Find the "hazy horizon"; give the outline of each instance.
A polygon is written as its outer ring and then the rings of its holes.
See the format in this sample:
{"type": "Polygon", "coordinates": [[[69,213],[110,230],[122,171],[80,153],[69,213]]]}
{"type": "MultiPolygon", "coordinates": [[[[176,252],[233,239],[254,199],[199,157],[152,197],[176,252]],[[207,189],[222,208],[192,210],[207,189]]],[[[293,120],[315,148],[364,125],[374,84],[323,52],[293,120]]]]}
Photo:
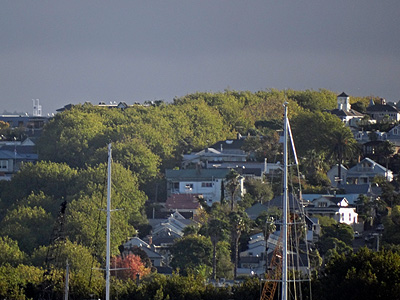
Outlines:
{"type": "Polygon", "coordinates": [[[226,89],[254,92],[271,88],[300,90],[324,88],[338,93],[344,92],[353,96],[378,96],[394,102],[400,100],[399,18],[400,2],[392,0],[380,2],[370,0],[338,1],[315,1],[300,2],[294,0],[271,2],[256,0],[247,2],[234,0],[170,1],[73,1],[66,2],[52,1],[7,1],[1,3],[0,18],[0,67],[0,111],[32,112],[32,99],[40,99],[44,114],[51,113],[69,103],[124,101],[129,104],[152,100],[163,100],[169,102],[174,98],[197,92],[222,92],[226,89]]]}

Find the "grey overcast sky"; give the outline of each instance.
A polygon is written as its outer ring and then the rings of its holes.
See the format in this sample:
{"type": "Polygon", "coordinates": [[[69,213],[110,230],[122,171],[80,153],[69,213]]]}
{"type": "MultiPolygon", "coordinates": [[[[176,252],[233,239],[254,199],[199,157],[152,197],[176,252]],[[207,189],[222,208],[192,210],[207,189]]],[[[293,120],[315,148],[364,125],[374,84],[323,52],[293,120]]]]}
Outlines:
{"type": "Polygon", "coordinates": [[[199,91],[216,92],[227,89],[256,91],[270,88],[303,90],[325,88],[338,93],[343,91],[354,96],[380,96],[389,101],[400,101],[400,0],[394,0],[227,0],[93,1],[72,0],[64,1],[52,0],[46,1],[0,0],[0,115],[4,110],[32,113],[32,99],[40,99],[44,113],[50,113],[69,103],[124,101],[130,103],[161,99],[169,102],[174,98],[199,91]]]}

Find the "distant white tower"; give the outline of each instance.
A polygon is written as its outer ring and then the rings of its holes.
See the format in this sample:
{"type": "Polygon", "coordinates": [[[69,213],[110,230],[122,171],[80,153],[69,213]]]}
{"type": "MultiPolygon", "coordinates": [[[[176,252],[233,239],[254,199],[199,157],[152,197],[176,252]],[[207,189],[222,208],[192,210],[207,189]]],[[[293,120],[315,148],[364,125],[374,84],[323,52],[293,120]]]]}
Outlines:
{"type": "Polygon", "coordinates": [[[350,103],[349,96],[343,92],[341,94],[337,96],[337,98],[338,110],[342,110],[347,112],[350,111],[351,107],[350,103]]]}
{"type": "Polygon", "coordinates": [[[32,99],[33,103],[33,116],[42,116],[42,107],[39,103],[39,99],[32,99]]]}

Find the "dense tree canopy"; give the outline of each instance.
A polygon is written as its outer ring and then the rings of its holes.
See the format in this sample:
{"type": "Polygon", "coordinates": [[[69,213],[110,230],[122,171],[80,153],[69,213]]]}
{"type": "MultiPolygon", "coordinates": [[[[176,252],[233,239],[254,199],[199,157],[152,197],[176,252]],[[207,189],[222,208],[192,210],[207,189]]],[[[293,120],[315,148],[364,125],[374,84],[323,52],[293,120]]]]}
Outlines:
{"type": "MultiPolygon", "coordinates": [[[[58,114],[47,124],[37,145],[40,161],[35,164],[25,164],[10,182],[0,182],[0,295],[4,298],[35,298],[40,285],[43,263],[48,252],[51,232],[57,221],[62,205],[66,205],[64,229],[68,238],[64,240],[60,260],[70,259],[72,271],[71,283],[74,288],[74,299],[88,298],[90,294],[99,295],[103,293],[103,280],[101,272],[92,272],[92,267],[99,267],[104,261],[106,215],[103,211],[106,205],[107,143],[113,144],[112,190],[112,209],[122,209],[112,213],[112,254],[118,254],[118,247],[139,228],[150,227],[143,213],[146,200],[166,200],[164,169],[180,167],[181,155],[202,149],[220,140],[231,139],[239,134],[249,137],[243,147],[249,154],[248,160],[263,162],[276,162],[282,160],[279,132],[282,128],[283,103],[287,101],[298,156],[304,163],[301,170],[308,185],[318,188],[329,187],[329,180],[324,175],[331,165],[351,163],[358,153],[351,131],[336,117],[325,111],[336,107],[336,94],[322,89],[301,91],[271,89],[254,93],[227,90],[219,93],[195,93],[176,99],[170,104],[159,103],[148,106],[135,105],[124,110],[104,108],[85,103],[58,114]],[[32,264],[36,267],[25,266],[18,263],[32,264]],[[91,283],[87,276],[93,274],[91,283]]],[[[126,282],[114,277],[115,291],[121,298],[150,299],[242,299],[259,298],[258,280],[252,279],[238,287],[216,289],[204,286],[204,279],[212,274],[214,278],[236,278],[240,239],[250,226],[258,232],[263,231],[266,237],[276,226],[270,216],[278,217],[278,213],[269,212],[252,223],[241,210],[256,202],[266,202],[279,192],[267,184],[249,180],[246,187],[248,194],[237,204],[223,205],[225,199],[202,212],[200,229],[194,227],[186,230],[184,238],[177,240],[172,248],[171,266],[189,277],[174,276],[170,278],[154,275],[143,278],[140,287],[134,284],[132,275],[126,282]]],[[[322,231],[319,248],[329,262],[320,282],[319,290],[323,291],[334,282],[339,271],[337,263],[350,268],[339,276],[347,276],[362,288],[384,287],[387,273],[383,275],[367,268],[363,269],[356,263],[358,256],[351,254],[352,228],[321,219],[322,231]],[[356,272],[362,274],[360,282],[356,282],[356,272]],[[345,252],[349,257],[337,255],[345,252]]],[[[382,202],[393,208],[383,220],[385,225],[384,242],[398,243],[399,198],[395,191],[395,185],[382,183],[382,202]]],[[[228,200],[236,200],[238,175],[232,172],[231,177],[226,179],[227,189],[224,194],[228,200]]],[[[380,270],[381,257],[362,252],[360,257],[380,270]]],[[[364,109],[369,101],[365,98],[352,99],[355,108],[364,109]]],[[[387,147],[381,153],[383,162],[388,163],[393,149],[387,147]]],[[[397,266],[396,255],[386,252],[381,255],[397,266]]],[[[4,124],[0,124],[0,130],[10,136],[14,133],[4,124]]],[[[121,265],[140,265],[136,259],[123,263],[121,257],[121,265]]],[[[61,282],[61,274],[53,280],[61,282]]],[[[347,292],[342,295],[353,295],[347,292]]]]}
{"type": "Polygon", "coordinates": [[[336,299],[353,299],[357,300],[374,299],[396,299],[400,293],[400,280],[399,276],[400,262],[400,254],[389,251],[374,252],[365,248],[361,248],[357,253],[337,255],[332,258],[325,268],[323,273],[320,277],[321,289],[316,298],[325,300],[336,299]]]}
{"type": "Polygon", "coordinates": [[[210,238],[198,235],[190,235],[185,237],[184,237],[176,242],[171,249],[172,258],[171,265],[175,269],[179,268],[182,272],[186,272],[189,270],[198,270],[203,267],[209,267],[211,270],[212,262],[212,244],[210,238]]]}

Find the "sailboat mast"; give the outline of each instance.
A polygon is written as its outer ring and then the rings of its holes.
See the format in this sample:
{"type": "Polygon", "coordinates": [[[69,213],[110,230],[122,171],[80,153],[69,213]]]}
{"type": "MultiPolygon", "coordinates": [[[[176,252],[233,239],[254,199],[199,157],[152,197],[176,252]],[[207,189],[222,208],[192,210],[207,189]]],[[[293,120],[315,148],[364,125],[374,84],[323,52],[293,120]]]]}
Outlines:
{"type": "Polygon", "coordinates": [[[284,114],[284,141],[283,145],[284,165],[283,193],[283,237],[282,241],[283,245],[282,249],[283,253],[282,258],[282,290],[281,292],[282,300],[287,300],[288,284],[288,231],[288,169],[288,123],[287,108],[288,104],[286,101],[284,104],[285,111],[284,114]]]}
{"type": "Polygon", "coordinates": [[[110,239],[111,207],[111,165],[112,159],[111,142],[108,146],[108,164],[107,197],[107,219],[106,240],[107,240],[106,245],[106,300],[109,300],[110,294],[110,239]]]}

